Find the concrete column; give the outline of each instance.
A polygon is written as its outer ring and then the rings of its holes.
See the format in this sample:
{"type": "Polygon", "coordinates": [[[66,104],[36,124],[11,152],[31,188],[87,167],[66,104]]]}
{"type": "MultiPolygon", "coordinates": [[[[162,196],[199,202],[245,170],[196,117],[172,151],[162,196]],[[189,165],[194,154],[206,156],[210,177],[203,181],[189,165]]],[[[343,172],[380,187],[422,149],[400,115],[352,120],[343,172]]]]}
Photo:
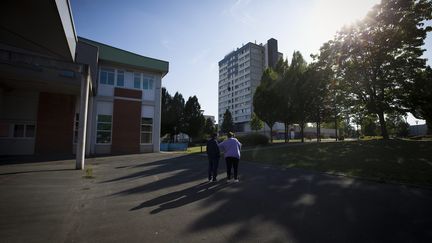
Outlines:
{"type": "Polygon", "coordinates": [[[90,76],[89,67],[85,65],[85,76],[81,80],[81,86],[80,107],[79,126],[76,159],[76,169],[84,170],[85,160],[85,155],[87,127],[88,105],[89,98],[90,82],[90,76]]]}
{"type": "MultiPolygon", "coordinates": [[[[88,111],[87,120],[87,131],[86,144],[85,155],[88,156],[90,155],[91,151],[91,142],[92,134],[93,128],[92,130],[93,122],[93,118],[92,120],[93,114],[93,104],[94,100],[93,95],[90,94],[89,97],[88,111]]],[[[92,90],[88,91],[91,92],[91,91],[92,90]]],[[[91,82],[90,83],[91,85],[91,82]]]]}
{"type": "Polygon", "coordinates": [[[156,82],[155,89],[155,100],[154,114],[153,125],[153,152],[160,152],[160,139],[161,119],[161,88],[162,76],[158,82],[156,82]]]}

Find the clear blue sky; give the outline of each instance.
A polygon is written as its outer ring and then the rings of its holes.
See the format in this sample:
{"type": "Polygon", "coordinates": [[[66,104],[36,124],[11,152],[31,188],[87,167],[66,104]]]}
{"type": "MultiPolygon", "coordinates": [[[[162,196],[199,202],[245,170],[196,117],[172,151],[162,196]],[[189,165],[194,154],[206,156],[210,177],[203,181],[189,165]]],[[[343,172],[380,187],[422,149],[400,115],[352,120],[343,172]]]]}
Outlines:
{"type": "MultiPolygon", "coordinates": [[[[229,52],[247,42],[265,43],[268,38],[278,39],[279,49],[284,55],[290,57],[294,50],[299,50],[310,61],[309,55],[317,52],[322,43],[328,40],[343,26],[363,17],[378,0],[271,0],[267,1],[257,0],[141,0],[125,0],[121,1],[103,0],[71,0],[75,26],[78,35],[146,56],[168,61],[170,65],[169,73],[163,80],[163,84],[172,95],[178,90],[186,98],[196,94],[205,114],[217,116],[218,100],[218,62],[229,52]]],[[[430,33],[425,46],[427,50],[426,57],[432,60],[432,38],[430,33]]],[[[410,124],[415,121],[410,117],[410,124]]]]}

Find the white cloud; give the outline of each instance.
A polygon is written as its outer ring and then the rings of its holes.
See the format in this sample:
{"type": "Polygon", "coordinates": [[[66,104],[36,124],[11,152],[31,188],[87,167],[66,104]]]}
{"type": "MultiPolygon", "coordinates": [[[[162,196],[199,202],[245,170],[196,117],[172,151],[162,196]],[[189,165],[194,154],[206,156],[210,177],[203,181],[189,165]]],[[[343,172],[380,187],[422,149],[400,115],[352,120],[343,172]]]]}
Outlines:
{"type": "Polygon", "coordinates": [[[208,49],[204,49],[197,53],[190,59],[190,63],[193,64],[198,64],[204,60],[205,60],[209,52],[209,50],[208,49]]]}
{"type": "Polygon", "coordinates": [[[167,39],[163,39],[162,41],[161,39],[161,45],[165,48],[169,50],[173,50],[175,49],[174,44],[175,43],[167,39]]]}
{"type": "Polygon", "coordinates": [[[256,23],[256,19],[249,13],[248,8],[250,4],[251,0],[237,0],[236,2],[227,9],[223,11],[223,15],[227,14],[237,21],[242,23],[244,24],[251,25],[255,23],[256,23]]]}

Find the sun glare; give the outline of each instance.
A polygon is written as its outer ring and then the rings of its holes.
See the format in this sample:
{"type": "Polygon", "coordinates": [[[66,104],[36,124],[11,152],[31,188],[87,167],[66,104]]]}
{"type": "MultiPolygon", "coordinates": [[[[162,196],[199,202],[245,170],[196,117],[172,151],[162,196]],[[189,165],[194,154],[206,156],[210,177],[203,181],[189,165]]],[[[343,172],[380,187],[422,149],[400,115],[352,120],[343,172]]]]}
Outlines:
{"type": "Polygon", "coordinates": [[[313,22],[315,26],[315,34],[317,37],[326,39],[330,38],[339,30],[345,25],[348,25],[364,18],[368,12],[375,4],[379,3],[379,0],[316,0],[312,10],[310,18],[313,22]]]}

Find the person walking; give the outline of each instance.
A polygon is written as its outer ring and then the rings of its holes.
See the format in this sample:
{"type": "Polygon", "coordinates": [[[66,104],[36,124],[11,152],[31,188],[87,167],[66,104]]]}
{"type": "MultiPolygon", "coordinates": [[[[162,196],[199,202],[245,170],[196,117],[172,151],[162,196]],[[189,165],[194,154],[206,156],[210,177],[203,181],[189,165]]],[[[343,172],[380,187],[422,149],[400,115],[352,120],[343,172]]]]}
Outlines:
{"type": "Polygon", "coordinates": [[[227,135],[228,139],[219,144],[219,148],[221,148],[224,152],[224,156],[226,161],[227,171],[227,181],[231,183],[231,170],[233,167],[234,171],[234,182],[239,182],[238,175],[238,168],[240,157],[240,152],[242,144],[234,137],[234,133],[230,132],[227,135]]]}
{"type": "Polygon", "coordinates": [[[217,181],[218,167],[220,156],[220,151],[217,140],[217,134],[213,133],[211,137],[207,142],[206,149],[208,157],[209,162],[208,175],[208,181],[212,181],[215,182],[217,181]]]}

